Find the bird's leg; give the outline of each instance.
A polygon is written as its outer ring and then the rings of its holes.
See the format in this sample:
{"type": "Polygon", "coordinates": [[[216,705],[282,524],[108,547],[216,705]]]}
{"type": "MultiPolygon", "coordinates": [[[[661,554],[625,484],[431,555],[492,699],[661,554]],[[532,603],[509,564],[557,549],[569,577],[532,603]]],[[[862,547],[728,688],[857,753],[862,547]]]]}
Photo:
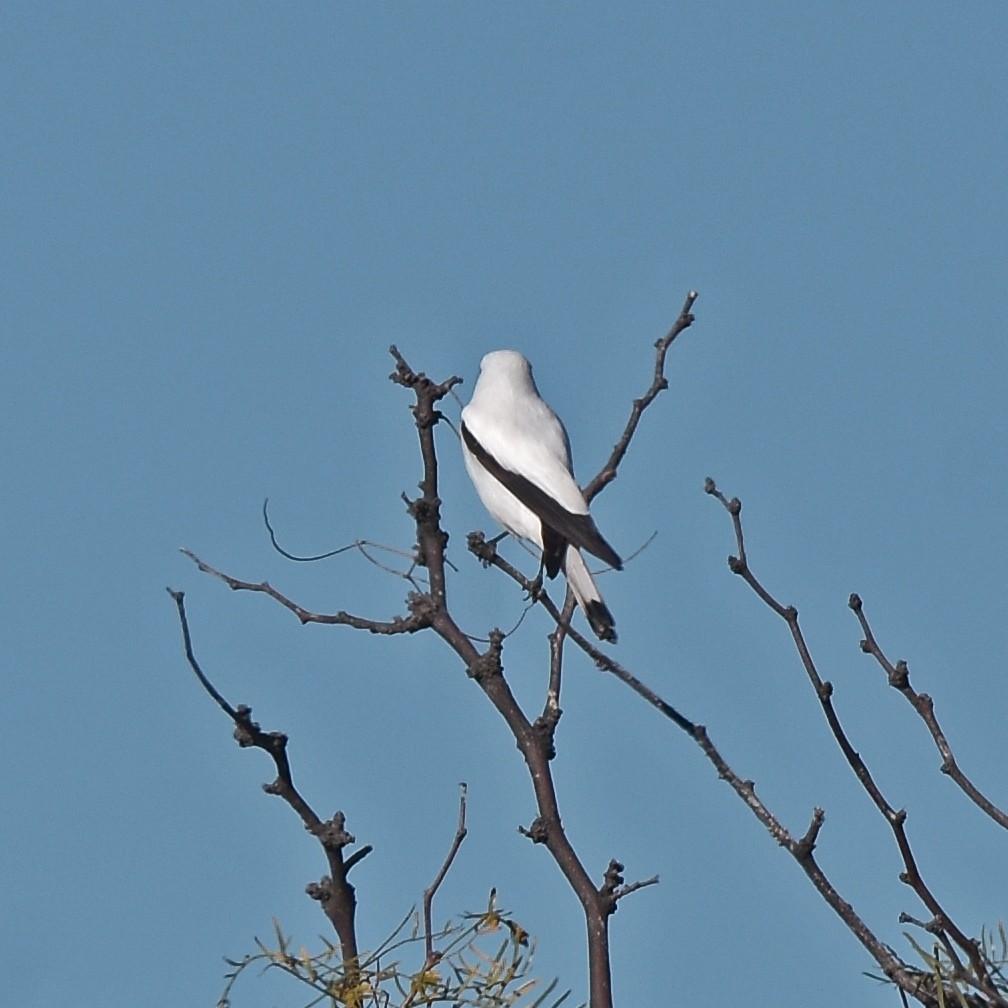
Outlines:
{"type": "Polygon", "coordinates": [[[538,601],[542,592],[543,584],[544,561],[541,557],[536,576],[530,584],[527,597],[533,601],[538,601]]]}

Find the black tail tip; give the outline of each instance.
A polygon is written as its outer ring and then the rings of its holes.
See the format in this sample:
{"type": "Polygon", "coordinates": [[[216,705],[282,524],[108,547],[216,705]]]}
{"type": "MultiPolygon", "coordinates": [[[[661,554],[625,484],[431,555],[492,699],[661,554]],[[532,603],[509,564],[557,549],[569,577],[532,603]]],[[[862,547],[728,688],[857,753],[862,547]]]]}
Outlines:
{"type": "Polygon", "coordinates": [[[586,604],[585,614],[592,629],[596,636],[601,640],[615,644],[618,640],[612,615],[604,603],[598,600],[591,600],[586,604]]]}

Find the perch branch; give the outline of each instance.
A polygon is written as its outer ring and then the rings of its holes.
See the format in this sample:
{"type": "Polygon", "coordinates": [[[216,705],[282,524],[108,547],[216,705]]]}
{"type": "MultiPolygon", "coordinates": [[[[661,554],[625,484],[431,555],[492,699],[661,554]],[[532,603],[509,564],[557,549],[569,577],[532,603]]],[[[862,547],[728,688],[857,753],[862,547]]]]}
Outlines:
{"type": "MultiPolygon", "coordinates": [[[[569,623],[570,615],[566,608],[562,613],[555,605],[545,588],[540,588],[538,600],[560,630],[600,669],[614,675],[646,701],[688,733],[693,731],[695,725],[607,653],[597,647],[569,623]]],[[[485,539],[482,533],[471,533],[468,540],[469,550],[486,564],[498,568],[526,591],[531,591],[536,584],[497,553],[490,542],[485,539]]]]}

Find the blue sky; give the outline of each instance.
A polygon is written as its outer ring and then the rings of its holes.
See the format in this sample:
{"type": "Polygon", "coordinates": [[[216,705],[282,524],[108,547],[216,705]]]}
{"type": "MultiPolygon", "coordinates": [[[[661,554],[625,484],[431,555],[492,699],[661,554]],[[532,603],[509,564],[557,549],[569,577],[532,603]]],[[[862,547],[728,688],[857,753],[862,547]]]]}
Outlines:
{"type": "MultiPolygon", "coordinates": [[[[338,628],[304,627],[265,598],[230,594],[176,552],[183,545],[240,577],[269,580],[308,606],[388,618],[403,610],[405,584],[350,554],[318,565],[291,565],[271,551],[259,515],[266,495],[284,545],[308,554],[364,537],[408,550],[414,537],[400,500],[421,475],[406,393],[388,381],[390,342],[430,376],[462,375],[467,398],[484,351],[513,346],[531,357],[542,392],[567,422],[582,482],[596,472],[649,379],[653,347],[695,287],[697,321],[669,355],[669,389],[651,409],[619,477],[594,506],[603,533],[626,556],[658,529],[653,545],[603,586],[620,631],[618,658],[709,731],[727,758],[796,834],[823,805],[819,860],[878,936],[905,951],[898,913],[925,914],[898,877],[897,852],[833,745],[784,628],[725,567],[734,545],[727,516],[701,491],[706,475],[743,500],[751,563],[770,589],[794,605],[852,738],[895,806],[907,806],[911,839],[928,880],[966,931],[1005,917],[1004,835],[955,794],[921,725],[860,649],[847,595],[860,591],[881,643],[931,695],[962,765],[1004,807],[1005,400],[1008,233],[1008,14],[1002,5],[726,3],[344,5],[180,4],[9,4],[0,16],[3,361],[0,398],[4,542],[2,907],[5,991],[10,1004],[214,1004],[228,955],[241,955],[277,916],[300,942],[326,930],[302,886],[324,872],[320,855],[288,810],[258,788],[271,774],[262,754],[242,752],[185,667],[168,585],[185,590],[198,654],[220,690],[290,736],[298,782],[323,815],[344,808],[350,829],[376,850],[357,870],[362,945],[377,943],[429,884],[454,830],[458,780],[469,782],[471,833],[437,903],[436,916],[481,908],[490,887],[540,941],[538,969],[585,995],[582,922],[554,864],[515,831],[535,814],[520,759],[501,721],[437,639],[380,640],[338,628]]],[[[586,661],[570,653],[555,769],[567,831],[595,876],[616,856],[631,879],[660,874],[662,882],[627,899],[612,924],[617,1003],[732,1003],[893,1005],[896,995],[860,975],[873,964],[687,739],[586,661]]],[[[492,528],[467,480],[448,427],[438,432],[456,615],[475,635],[518,620],[521,597],[464,552],[465,532],[492,528]]],[[[536,610],[507,643],[508,678],[530,707],[542,704],[548,622],[536,610]]],[[[300,991],[252,979],[235,992],[235,1005],[299,1004],[300,991]]]]}

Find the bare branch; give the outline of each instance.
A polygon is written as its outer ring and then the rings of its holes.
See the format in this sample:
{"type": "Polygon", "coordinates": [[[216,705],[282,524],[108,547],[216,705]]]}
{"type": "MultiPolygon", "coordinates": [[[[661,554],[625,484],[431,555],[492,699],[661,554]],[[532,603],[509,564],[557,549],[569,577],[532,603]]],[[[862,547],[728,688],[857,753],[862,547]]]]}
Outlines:
{"type": "MultiPolygon", "coordinates": [[[[811,826],[803,838],[796,840],[756,795],[753,782],[739,778],[713,744],[705,727],[691,721],[606,653],[597,649],[571,626],[544,590],[540,592],[539,601],[566,635],[603,670],[612,673],[694,739],[718,773],[732,788],[773,837],[792,854],[817,890],[851,930],[888,977],[915,996],[921,995],[921,977],[913,973],[871,930],[834,888],[815,860],[813,850],[824,816],[821,810],[815,810],[811,826]]],[[[469,549],[486,564],[497,567],[528,592],[534,585],[522,573],[500,557],[493,545],[478,532],[469,536],[469,549]]],[[[545,842],[546,827],[541,817],[520,831],[535,842],[545,842]]],[[[933,998],[923,1003],[938,1004],[933,998]]],[[[740,543],[740,553],[744,554],[744,543],[740,543]]]]}
{"type": "Polygon", "coordinates": [[[185,655],[194,673],[205,690],[218,705],[238,725],[238,716],[236,711],[216,689],[203,672],[196,658],[193,650],[189,628],[184,606],[184,592],[166,589],[175,602],[177,607],[183,636],[185,655]]]}
{"type": "MultiPolygon", "coordinates": [[[[545,588],[539,588],[538,600],[558,626],[593,662],[597,667],[614,675],[687,733],[692,733],[695,725],[607,653],[596,647],[568,622],[571,614],[566,606],[563,613],[557,608],[545,588]]],[[[469,534],[468,544],[470,551],[486,564],[498,568],[528,592],[536,587],[534,582],[498,554],[491,542],[486,541],[482,533],[469,534]]]]}
{"type": "MultiPolygon", "coordinates": [[[[394,345],[389,349],[397,365],[390,380],[414,393],[413,413],[423,466],[419,498],[403,497],[416,529],[415,565],[427,568],[430,588],[409,595],[409,615],[382,622],[340,612],[327,615],[308,611],[265,582],[244,582],[218,571],[184,549],[201,571],[213,575],[233,589],[264,593],[306,623],[337,624],[388,636],[431,628],[450,648],[506,722],[528,767],[538,812],[528,828],[518,828],[527,837],[546,846],[583,907],[587,927],[592,1008],[612,1008],[607,922],[622,896],[658,882],[657,876],[626,885],[619,861],[610,861],[600,888],[595,886],[569,841],[562,825],[551,769],[555,730],[559,719],[564,646],[568,638],[602,670],[617,676],[695,741],[713,767],[775,839],[797,861],[819,893],[898,987],[928,1006],[940,1004],[927,975],[909,969],[869,928],[835,889],[815,861],[815,850],[826,815],[816,807],[805,835],[796,840],[756,795],[753,781],[740,779],[715,747],[704,726],[691,721],[569,625],[575,604],[569,590],[561,611],[546,592],[497,555],[494,545],[477,532],[469,537],[469,549],[486,564],[495,566],[540,601],[556,625],[551,639],[549,688],[541,716],[532,724],[518,704],[505,678],[502,657],[505,634],[495,628],[482,655],[449,612],[446,579],[448,535],[441,526],[435,427],[443,417],[436,406],[461,380],[454,376],[439,384],[413,370],[394,345]]],[[[749,570],[737,498],[729,502],[709,479],[706,491],[720,501],[732,518],[739,553],[728,564],[772,611],[785,620],[838,744],[868,794],[891,827],[904,860],[902,880],[911,886],[934,915],[930,926],[956,963],[955,945],[964,952],[991,1004],[1003,1005],[974,944],[954,926],[920,878],[904,829],[905,813],[890,807],[844,733],[832,705],[832,685],[821,680],[799,627],[797,609],[780,604],[749,570]]],[[[308,888],[333,920],[346,957],[357,948],[342,936],[348,920],[352,937],[354,902],[345,874],[372,849],[366,846],[343,859],[344,847],[355,842],[339,812],[323,823],[293,787],[283,734],[262,732],[245,705],[233,709],[203,674],[193,656],[181,593],[172,592],[179,609],[187,657],[205,690],[235,723],[238,742],[267,750],[277,765],[277,780],[265,790],[283,796],[324,847],[333,875],[308,888]],[[333,904],[343,907],[343,920],[334,917],[333,904]]],[[[643,396],[634,401],[628,421],[607,462],[583,492],[589,502],[614,480],[646,409],[668,385],[664,372],[667,352],[677,336],[692,324],[696,292],[691,291],[671,331],[657,342],[653,380],[643,396]]],[[[437,962],[431,919],[433,901],[466,835],[466,789],[462,784],[458,829],[444,864],[423,898],[427,965],[437,962]]],[[[325,556],[356,548],[375,563],[365,550],[370,544],[361,539],[325,556]]],[[[874,641],[859,609],[867,640],[874,641]]],[[[905,675],[905,663],[898,663],[893,672],[905,675]]]]}
{"type": "Polygon", "coordinates": [[[168,590],[176,604],[185,646],[186,656],[193,671],[206,691],[228,715],[235,725],[234,737],[240,746],[261,749],[273,759],[277,774],[274,781],[262,787],[266,793],[279,796],[297,813],[305,827],[319,842],[325,854],[330,872],[317,883],[311,883],[305,891],[321,903],[339,938],[344,962],[354,962],[358,953],[355,926],[356,901],[354,888],[347,880],[347,872],[372,850],[370,846],[362,847],[344,862],[343,848],[356,842],[354,837],[345,830],[345,818],[342,812],[336,812],[331,819],[324,821],[319,817],[295,787],[287,751],[288,735],[278,732],[264,732],[251,716],[253,710],[244,704],[234,708],[219,693],[202,670],[194,654],[184,603],[184,592],[168,590]]]}
{"type": "Polygon", "coordinates": [[[542,712],[535,722],[533,726],[541,735],[550,760],[556,755],[554,742],[556,728],[562,715],[560,704],[564,647],[570,628],[570,620],[576,607],[576,602],[572,592],[568,589],[563,611],[559,615],[556,628],[549,636],[550,656],[549,679],[546,696],[542,712]]]}
{"type": "Polygon", "coordinates": [[[550,673],[547,697],[543,712],[544,716],[549,712],[558,708],[560,697],[562,681],[563,650],[570,626],[570,622],[576,607],[576,601],[572,591],[568,590],[565,600],[563,609],[558,618],[556,629],[550,636],[550,673]]]}
{"type": "Polygon", "coordinates": [[[730,515],[740,555],[728,559],[729,569],[743,579],[760,599],[786,623],[803,666],[819,700],[832,734],[854,774],[891,829],[904,864],[900,880],[911,887],[930,912],[943,922],[944,930],[966,955],[980,980],[984,994],[992,999],[993,1004],[1008,1005],[1000,996],[980,954],[978,943],[964,934],[954,923],[926,884],[916,863],[905,827],[906,811],[894,809],[885,798],[860,755],[850,742],[840,722],[832,702],[833,685],[821,679],[799,625],[797,608],[781,604],[759,581],[751,570],[745,551],[740,502],[737,498],[728,500],[709,477],[705,483],[705,492],[717,499],[730,515]]]}
{"type": "Polygon", "coordinates": [[[613,894],[615,900],[620,900],[625,896],[643,888],[659,884],[660,880],[658,874],[646,879],[637,881],[633,883],[621,886],[616,889],[613,894]]]}
{"type": "Polygon", "coordinates": [[[423,910],[425,933],[426,969],[435,964],[440,957],[433,948],[432,911],[432,900],[447,874],[467,834],[466,819],[467,785],[462,781],[461,788],[458,826],[449,851],[441,868],[431,885],[423,894],[423,910]]]}
{"type": "MultiPolygon", "coordinates": [[[[390,623],[354,616],[343,611],[332,614],[318,614],[305,609],[275,589],[267,582],[249,582],[238,579],[218,570],[205,562],[190,550],[184,548],[180,551],[192,560],[200,571],[216,577],[233,590],[255,592],[265,594],[293,613],[304,624],[312,623],[348,626],[375,634],[393,635],[415,632],[426,627],[429,622],[422,605],[417,605],[408,617],[395,617],[390,623]]],[[[420,596],[413,594],[411,601],[420,596]]]]}
{"type": "Polygon", "coordinates": [[[692,308],[698,296],[697,291],[690,291],[685,300],[682,310],[669,332],[655,343],[656,353],[652,383],[644,395],[634,401],[627,423],[609,458],[601,470],[584,489],[585,500],[589,503],[610,483],[616,478],[618,468],[626,454],[644,411],[668,385],[664,372],[666,355],[674,340],[694,322],[692,308]]]}
{"type": "Polygon", "coordinates": [[[900,659],[894,666],[882,651],[869,625],[860,596],[855,593],[851,595],[848,604],[859,620],[864,637],[861,643],[861,650],[872,656],[886,673],[889,684],[903,695],[925,723],[943,760],[941,768],[980,809],[1002,827],[1008,829],[1008,815],[987,798],[960,769],[945,735],[941,728],[934,712],[933,699],[927,694],[917,693],[910,684],[908,664],[900,659]]]}
{"type": "Polygon", "coordinates": [[[539,813],[536,819],[536,838],[544,843],[581,903],[588,931],[589,981],[592,1008],[608,1008],[612,1004],[607,917],[597,891],[563,829],[549,763],[552,747],[545,734],[532,725],[518,704],[503,675],[501,656],[504,634],[493,630],[487,651],[481,656],[448,612],[444,573],[447,534],[440,526],[440,499],[438,495],[438,468],[433,429],[440,416],[433,405],[459,382],[455,377],[437,385],[421,373],[415,373],[395,347],[389,349],[398,364],[391,380],[413,390],[418,400],[412,410],[420,442],[424,474],[420,483],[421,497],[410,502],[410,512],[416,521],[419,556],[431,574],[429,625],[463,660],[467,671],[506,721],[527,764],[539,813]]]}
{"type": "Polygon", "coordinates": [[[614,859],[609,862],[599,894],[605,902],[610,914],[616,911],[618,901],[625,896],[642,888],[658,884],[660,878],[656,875],[644,880],[640,880],[627,885],[623,876],[624,865],[614,859]]]}
{"type": "MultiPolygon", "coordinates": [[[[413,392],[417,401],[411,408],[418,436],[423,467],[419,498],[403,498],[415,523],[417,539],[416,563],[427,568],[430,587],[428,593],[416,592],[409,597],[410,615],[385,623],[340,612],[320,615],[304,608],[265,582],[245,582],[211,567],[190,551],[184,551],[202,571],[220,579],[233,590],[263,593],[296,615],[301,622],[346,625],[373,633],[397,634],[430,628],[460,657],[467,674],[476,682],[507,723],[528,767],[538,812],[529,834],[545,845],[581,903],[588,933],[589,982],[592,1008],[612,1008],[608,931],[612,892],[603,897],[576,854],[564,830],[550,769],[553,729],[559,714],[558,699],[563,642],[567,635],[573,602],[568,600],[563,618],[550,601],[551,612],[558,623],[551,676],[553,704],[548,696],[545,715],[533,726],[518,704],[504,677],[501,658],[504,635],[495,630],[490,633],[488,650],[481,655],[450,614],[447,603],[445,549],[449,538],[441,526],[437,456],[433,430],[442,417],[436,405],[460,380],[456,376],[438,384],[414,370],[394,346],[389,349],[397,364],[390,379],[413,392]]],[[[644,407],[657,394],[657,388],[639,404],[612,462],[614,468],[625,451],[644,407]]],[[[328,823],[337,854],[348,839],[340,817],[328,823]]],[[[677,332],[692,320],[682,317],[678,328],[659,343],[659,361],[677,332]]],[[[327,879],[310,894],[325,900],[327,879]]],[[[259,728],[248,718],[247,732],[254,738],[259,728]]],[[[273,746],[282,756],[286,738],[273,746]]],[[[347,866],[340,860],[344,878],[347,866]]],[[[613,478],[615,468],[604,482],[613,478]]]]}
{"type": "Polygon", "coordinates": [[[740,779],[714,745],[703,725],[696,725],[693,736],[722,779],[726,781],[776,841],[792,855],[821,896],[878,964],[887,977],[912,996],[931,1008],[939,1004],[938,1000],[927,992],[926,977],[910,969],[889,946],[881,942],[848,902],[843,899],[818,864],[814,856],[814,845],[825,817],[821,809],[815,809],[809,829],[803,838],[796,840],[757,796],[753,781],[740,779]]]}
{"type": "MultiPolygon", "coordinates": [[[[416,522],[417,531],[418,563],[427,567],[430,575],[430,600],[433,614],[444,615],[447,602],[445,575],[445,551],[449,537],[440,524],[440,499],[438,495],[438,465],[434,435],[434,427],[443,416],[435,405],[463,380],[456,375],[440,383],[434,383],[421,372],[414,372],[394,345],[388,350],[396,361],[396,371],[389,376],[392,381],[413,391],[417,402],[411,409],[419,438],[424,474],[419,486],[421,497],[407,502],[409,512],[416,522]]],[[[442,624],[442,634],[449,631],[449,626],[442,624]]]]}

